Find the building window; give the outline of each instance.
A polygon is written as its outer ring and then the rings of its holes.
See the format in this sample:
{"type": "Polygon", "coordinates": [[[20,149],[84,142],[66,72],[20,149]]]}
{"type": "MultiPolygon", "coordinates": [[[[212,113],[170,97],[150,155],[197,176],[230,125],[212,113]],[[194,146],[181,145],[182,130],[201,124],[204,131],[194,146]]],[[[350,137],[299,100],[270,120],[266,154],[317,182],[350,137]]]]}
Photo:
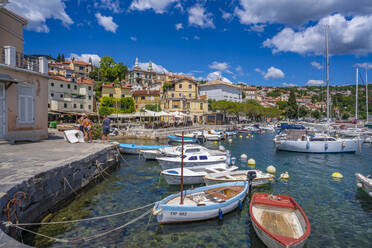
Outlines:
{"type": "Polygon", "coordinates": [[[51,84],[52,88],[54,86],[54,82],[52,82],[51,84]]]}
{"type": "Polygon", "coordinates": [[[189,89],[192,89],[192,84],[189,84],[189,89]]]}
{"type": "Polygon", "coordinates": [[[154,96],[151,96],[151,101],[154,101],[154,96]]]}
{"type": "Polygon", "coordinates": [[[60,87],[63,88],[63,84],[60,84],[60,87]]]}
{"type": "Polygon", "coordinates": [[[80,109],[83,109],[83,104],[80,104],[80,109]]]}
{"type": "Polygon", "coordinates": [[[76,104],[73,104],[73,108],[76,108],[76,104]]]}
{"type": "Polygon", "coordinates": [[[67,88],[70,89],[71,87],[71,85],[69,84],[67,84],[67,88]]]}
{"type": "Polygon", "coordinates": [[[25,86],[19,85],[18,90],[18,123],[21,124],[33,124],[35,119],[35,106],[34,87],[32,86],[25,86]]]}
{"type": "Polygon", "coordinates": [[[179,84],[179,89],[182,89],[182,84],[179,84]]]}
{"type": "Polygon", "coordinates": [[[64,103],[64,108],[67,108],[67,103],[64,103]]]}
{"type": "Polygon", "coordinates": [[[74,90],[77,90],[77,85],[74,85],[74,90]]]}
{"type": "Polygon", "coordinates": [[[51,93],[51,97],[54,97],[54,93],[51,93]]]}
{"type": "Polygon", "coordinates": [[[63,94],[60,94],[60,97],[63,98],[63,94]]]}
{"type": "Polygon", "coordinates": [[[203,103],[200,103],[200,110],[203,110],[203,103]]]}
{"type": "Polygon", "coordinates": [[[84,70],[84,68],[85,67],[81,66],[80,65],[79,70],[84,70]]]}
{"type": "Polygon", "coordinates": [[[91,110],[91,105],[88,105],[88,109],[91,110]]]}
{"type": "Polygon", "coordinates": [[[150,80],[151,78],[151,73],[149,76],[150,80]]]}
{"type": "Polygon", "coordinates": [[[91,91],[92,89],[92,87],[90,86],[88,86],[88,90],[91,91]]]}
{"type": "Polygon", "coordinates": [[[174,98],[174,93],[173,94],[172,92],[171,97],[174,98]]]}
{"type": "Polygon", "coordinates": [[[177,94],[180,96],[178,97],[182,97],[182,93],[177,94]]]}
{"type": "Polygon", "coordinates": [[[123,94],[121,94],[121,97],[124,98],[126,96],[123,94]]]}
{"type": "Polygon", "coordinates": [[[141,100],[145,100],[145,96],[141,96],[141,100]]]}
{"type": "Polygon", "coordinates": [[[192,93],[189,93],[189,98],[192,98],[192,93]]]}
{"type": "Polygon", "coordinates": [[[111,93],[110,92],[109,97],[113,97],[113,94],[111,93]]]}
{"type": "Polygon", "coordinates": [[[91,96],[89,94],[88,99],[91,100],[91,96]]]}

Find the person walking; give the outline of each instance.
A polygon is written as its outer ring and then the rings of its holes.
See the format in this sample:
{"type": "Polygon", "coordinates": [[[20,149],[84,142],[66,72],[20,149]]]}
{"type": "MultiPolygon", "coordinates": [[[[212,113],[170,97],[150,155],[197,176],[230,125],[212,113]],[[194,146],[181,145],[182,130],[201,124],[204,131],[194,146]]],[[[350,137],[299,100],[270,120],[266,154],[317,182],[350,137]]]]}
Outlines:
{"type": "Polygon", "coordinates": [[[111,121],[105,114],[102,124],[103,124],[102,131],[102,139],[103,143],[105,139],[105,136],[108,143],[109,142],[109,138],[110,128],[111,121]]]}
{"type": "Polygon", "coordinates": [[[90,119],[85,115],[85,117],[83,121],[83,123],[85,138],[86,142],[90,143],[91,141],[92,143],[92,132],[91,134],[92,128],[92,123],[90,119]]]}

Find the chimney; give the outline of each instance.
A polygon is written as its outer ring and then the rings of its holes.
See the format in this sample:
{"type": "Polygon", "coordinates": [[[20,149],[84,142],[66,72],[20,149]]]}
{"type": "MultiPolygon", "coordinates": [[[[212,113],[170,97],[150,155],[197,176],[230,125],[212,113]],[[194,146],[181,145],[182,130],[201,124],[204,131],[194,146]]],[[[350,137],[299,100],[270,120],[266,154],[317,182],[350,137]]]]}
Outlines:
{"type": "Polygon", "coordinates": [[[48,74],[48,61],[46,57],[40,57],[38,58],[39,60],[39,72],[46,75],[48,74]]]}

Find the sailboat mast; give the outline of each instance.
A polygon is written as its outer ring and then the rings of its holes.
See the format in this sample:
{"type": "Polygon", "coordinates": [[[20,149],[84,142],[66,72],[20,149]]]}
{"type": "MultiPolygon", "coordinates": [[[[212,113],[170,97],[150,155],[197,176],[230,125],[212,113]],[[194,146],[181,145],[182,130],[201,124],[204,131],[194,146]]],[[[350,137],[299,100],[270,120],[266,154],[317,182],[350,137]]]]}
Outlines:
{"type": "Polygon", "coordinates": [[[356,98],[355,113],[355,117],[357,123],[358,121],[358,68],[356,68],[356,98]]]}
{"type": "Polygon", "coordinates": [[[180,205],[183,205],[183,159],[184,143],[184,131],[182,131],[182,137],[181,154],[181,182],[180,186],[181,194],[180,205]]]}
{"type": "Polygon", "coordinates": [[[367,64],[366,71],[366,122],[367,124],[369,119],[368,100],[368,66],[367,64]]]}
{"type": "Polygon", "coordinates": [[[329,122],[329,114],[330,110],[329,101],[329,64],[328,47],[328,31],[329,25],[326,25],[325,35],[326,37],[326,84],[327,90],[327,103],[326,101],[327,108],[327,122],[329,122]]]}

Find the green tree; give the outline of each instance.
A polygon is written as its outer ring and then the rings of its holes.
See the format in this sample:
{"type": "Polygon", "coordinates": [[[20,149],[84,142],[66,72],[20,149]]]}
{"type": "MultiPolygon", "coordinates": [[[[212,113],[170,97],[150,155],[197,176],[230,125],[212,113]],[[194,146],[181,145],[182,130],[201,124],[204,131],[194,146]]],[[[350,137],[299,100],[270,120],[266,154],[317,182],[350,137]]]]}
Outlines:
{"type": "Polygon", "coordinates": [[[64,62],[65,62],[65,57],[63,53],[62,53],[61,57],[61,61],[64,62]]]}
{"type": "Polygon", "coordinates": [[[304,106],[300,106],[298,111],[299,113],[299,117],[305,117],[309,114],[309,110],[304,106]]]}
{"type": "Polygon", "coordinates": [[[311,114],[312,117],[318,119],[320,119],[321,115],[320,111],[316,110],[314,111],[312,111],[311,114]]]}
{"type": "Polygon", "coordinates": [[[288,102],[286,101],[277,101],[276,103],[280,110],[285,110],[288,105],[288,102]]]}
{"type": "Polygon", "coordinates": [[[285,108],[286,116],[289,118],[298,118],[298,106],[296,101],[295,90],[291,90],[290,95],[288,101],[288,105],[286,109],[285,108]]]}
{"type": "Polygon", "coordinates": [[[245,91],[242,91],[242,99],[245,99],[246,97],[246,95],[245,91]]]}
{"type": "Polygon", "coordinates": [[[153,104],[155,105],[147,104],[149,105],[145,105],[145,109],[148,110],[156,112],[160,112],[161,111],[161,107],[160,104],[153,104]]]}
{"type": "Polygon", "coordinates": [[[61,62],[61,56],[62,55],[58,54],[56,60],[56,62],[61,62]]]}

